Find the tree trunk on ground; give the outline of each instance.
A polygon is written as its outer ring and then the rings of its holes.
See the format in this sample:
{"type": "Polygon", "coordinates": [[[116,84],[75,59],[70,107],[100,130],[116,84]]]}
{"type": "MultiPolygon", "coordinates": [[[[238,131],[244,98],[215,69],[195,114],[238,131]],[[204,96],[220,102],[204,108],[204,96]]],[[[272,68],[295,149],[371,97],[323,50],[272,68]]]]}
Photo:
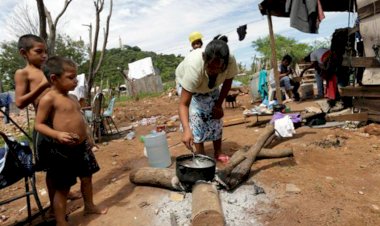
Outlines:
{"type": "Polygon", "coordinates": [[[260,135],[255,145],[250,148],[247,152],[245,156],[246,156],[246,159],[241,162],[240,164],[233,168],[232,172],[229,175],[228,172],[224,175],[227,178],[221,178],[228,186],[231,189],[233,189],[242,182],[244,181],[249,174],[252,166],[255,160],[257,155],[263,147],[266,142],[268,139],[274,132],[274,126],[272,125],[268,125],[265,129],[260,135]]]}
{"type": "Polygon", "coordinates": [[[209,183],[198,183],[193,186],[192,193],[192,226],[221,226],[225,225],[224,222],[224,218],[220,200],[219,198],[219,194],[215,186],[209,183]]]}
{"type": "Polygon", "coordinates": [[[152,186],[169,189],[169,190],[173,190],[182,191],[182,190],[179,184],[178,178],[176,177],[176,173],[174,169],[162,168],[143,167],[143,168],[136,169],[131,172],[129,177],[131,182],[137,185],[141,185],[152,186]]]}

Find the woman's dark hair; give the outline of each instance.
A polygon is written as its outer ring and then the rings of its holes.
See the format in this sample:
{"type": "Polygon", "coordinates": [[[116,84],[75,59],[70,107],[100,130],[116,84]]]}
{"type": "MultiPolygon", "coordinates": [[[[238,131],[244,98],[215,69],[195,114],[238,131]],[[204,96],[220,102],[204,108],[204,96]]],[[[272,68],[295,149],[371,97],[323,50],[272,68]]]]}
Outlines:
{"type": "Polygon", "coordinates": [[[205,60],[206,64],[207,63],[215,59],[219,59],[223,61],[223,66],[222,71],[226,70],[229,62],[229,54],[230,56],[229,49],[227,42],[228,40],[226,36],[222,36],[218,35],[209,43],[207,45],[204,52],[205,60]]]}
{"type": "Polygon", "coordinates": [[[220,35],[215,36],[213,40],[221,40],[226,42],[227,44],[228,42],[228,37],[224,35],[218,34],[220,35]]]}
{"type": "Polygon", "coordinates": [[[292,57],[291,56],[287,54],[288,55],[286,55],[282,58],[282,62],[283,61],[287,60],[290,64],[292,61],[292,57]]]}

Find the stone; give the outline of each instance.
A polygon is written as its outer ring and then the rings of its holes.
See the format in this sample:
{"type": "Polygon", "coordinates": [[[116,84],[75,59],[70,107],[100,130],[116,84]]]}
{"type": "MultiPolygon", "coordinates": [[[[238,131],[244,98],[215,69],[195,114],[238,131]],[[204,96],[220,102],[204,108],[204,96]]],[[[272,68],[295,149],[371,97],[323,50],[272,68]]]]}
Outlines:
{"type": "Polygon", "coordinates": [[[170,199],[173,201],[179,202],[184,200],[185,195],[182,193],[175,192],[171,192],[170,195],[170,199]]]}
{"type": "Polygon", "coordinates": [[[373,210],[378,211],[380,210],[380,207],[376,205],[372,204],[371,206],[373,210]]]}
{"type": "Polygon", "coordinates": [[[358,191],[358,194],[363,195],[364,195],[364,192],[362,191],[358,191]]]}
{"type": "Polygon", "coordinates": [[[286,184],[286,192],[289,193],[293,193],[297,194],[301,192],[301,189],[296,186],[297,185],[291,184],[286,184]]]}
{"type": "Polygon", "coordinates": [[[327,179],[325,180],[333,180],[333,177],[328,176],[324,177],[327,179]]]}

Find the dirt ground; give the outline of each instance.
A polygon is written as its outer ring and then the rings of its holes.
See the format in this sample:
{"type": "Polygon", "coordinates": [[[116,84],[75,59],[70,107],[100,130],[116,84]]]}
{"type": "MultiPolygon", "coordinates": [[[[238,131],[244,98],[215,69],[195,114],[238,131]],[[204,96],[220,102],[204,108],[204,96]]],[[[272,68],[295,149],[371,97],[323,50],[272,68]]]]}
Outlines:
{"type": "MultiPolygon", "coordinates": [[[[295,157],[289,158],[259,160],[253,166],[250,180],[262,187],[267,194],[262,195],[269,201],[257,203],[253,209],[246,209],[252,218],[257,219],[256,224],[249,220],[245,225],[376,225],[380,225],[380,197],[378,192],[380,185],[380,137],[365,133],[362,128],[355,131],[336,128],[313,129],[301,126],[293,138],[276,141],[272,148],[293,148],[295,157]],[[291,186],[296,186],[296,190],[287,190],[291,186]]],[[[132,185],[129,180],[129,173],[133,169],[149,165],[143,153],[144,145],[138,138],[154,129],[155,125],[140,125],[135,128],[136,138],[132,140],[124,139],[125,133],[119,137],[113,137],[100,145],[100,150],[95,153],[102,170],[93,176],[95,202],[101,206],[109,208],[107,215],[83,216],[82,200],[69,201],[69,220],[71,225],[91,225],[96,226],[111,225],[115,226],[170,225],[159,221],[157,210],[155,205],[170,195],[170,190],[132,185]]],[[[120,103],[114,114],[119,128],[125,127],[144,118],[159,116],[154,123],[162,124],[177,113],[178,99],[174,96],[170,97],[166,94],[158,97],[144,99],[134,102],[120,103]]],[[[248,123],[223,128],[223,152],[230,155],[243,146],[254,144],[262,128],[247,128],[248,123]]],[[[0,221],[0,225],[12,225],[17,221],[26,217],[25,201],[21,200],[0,207],[0,221]]],[[[180,141],[182,134],[178,131],[167,133],[169,148],[173,160],[177,156],[188,152],[180,141]]],[[[43,173],[37,173],[37,185],[43,205],[48,206],[48,202],[43,173]]],[[[0,191],[0,200],[21,192],[23,187],[21,182],[0,191]]],[[[292,110],[302,110],[306,106],[316,105],[313,101],[289,104],[292,110]]],[[[242,108],[225,109],[226,118],[242,115],[242,108]]],[[[238,96],[239,105],[252,108],[249,95],[238,96]]],[[[212,157],[212,144],[206,143],[206,153],[212,157]]],[[[79,182],[72,190],[79,191],[79,182]]],[[[241,205],[248,205],[251,201],[245,200],[241,205]]],[[[250,117],[248,122],[254,122],[256,118],[250,117]]],[[[218,163],[219,169],[224,166],[218,163]]],[[[175,125],[179,125],[178,120],[175,125]]]]}

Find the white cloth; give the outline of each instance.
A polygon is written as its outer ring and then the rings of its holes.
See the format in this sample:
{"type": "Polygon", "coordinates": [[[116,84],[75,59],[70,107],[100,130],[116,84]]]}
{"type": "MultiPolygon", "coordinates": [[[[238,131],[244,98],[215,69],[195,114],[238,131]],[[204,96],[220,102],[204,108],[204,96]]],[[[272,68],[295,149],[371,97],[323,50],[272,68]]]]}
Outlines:
{"type": "Polygon", "coordinates": [[[176,69],[176,81],[186,90],[193,93],[201,93],[203,94],[208,93],[219,87],[226,79],[231,79],[238,74],[238,70],[235,58],[230,54],[229,62],[225,71],[219,74],[216,79],[215,85],[211,90],[208,86],[208,76],[204,68],[203,52],[202,49],[196,49],[186,56],[184,60],[180,63],[176,69]]]}
{"type": "MultiPolygon", "coordinates": [[[[274,73],[273,67],[270,71],[269,76],[269,83],[272,88],[276,87],[275,86],[275,82],[274,73]]],[[[281,73],[281,64],[278,64],[278,69],[280,75],[281,73]]],[[[288,66],[287,69],[290,70],[290,66],[288,66]]]]}
{"type": "Polygon", "coordinates": [[[128,64],[129,71],[128,72],[128,78],[131,79],[140,79],[146,76],[150,75],[155,74],[155,73],[151,57],[148,57],[128,64]]]}
{"type": "Polygon", "coordinates": [[[278,137],[293,137],[293,134],[297,133],[295,131],[295,129],[293,123],[290,117],[290,116],[287,115],[283,117],[283,118],[275,120],[274,124],[275,132],[278,137]]]}
{"type": "Polygon", "coordinates": [[[320,48],[315,50],[310,54],[310,58],[311,62],[318,62],[319,65],[323,64],[322,60],[321,62],[321,57],[322,57],[324,53],[325,53],[330,49],[324,48],[320,48]]]}
{"type": "Polygon", "coordinates": [[[85,74],[80,74],[78,75],[77,76],[78,84],[76,88],[72,91],[69,92],[69,94],[75,95],[78,100],[86,98],[85,97],[85,74]]]}

